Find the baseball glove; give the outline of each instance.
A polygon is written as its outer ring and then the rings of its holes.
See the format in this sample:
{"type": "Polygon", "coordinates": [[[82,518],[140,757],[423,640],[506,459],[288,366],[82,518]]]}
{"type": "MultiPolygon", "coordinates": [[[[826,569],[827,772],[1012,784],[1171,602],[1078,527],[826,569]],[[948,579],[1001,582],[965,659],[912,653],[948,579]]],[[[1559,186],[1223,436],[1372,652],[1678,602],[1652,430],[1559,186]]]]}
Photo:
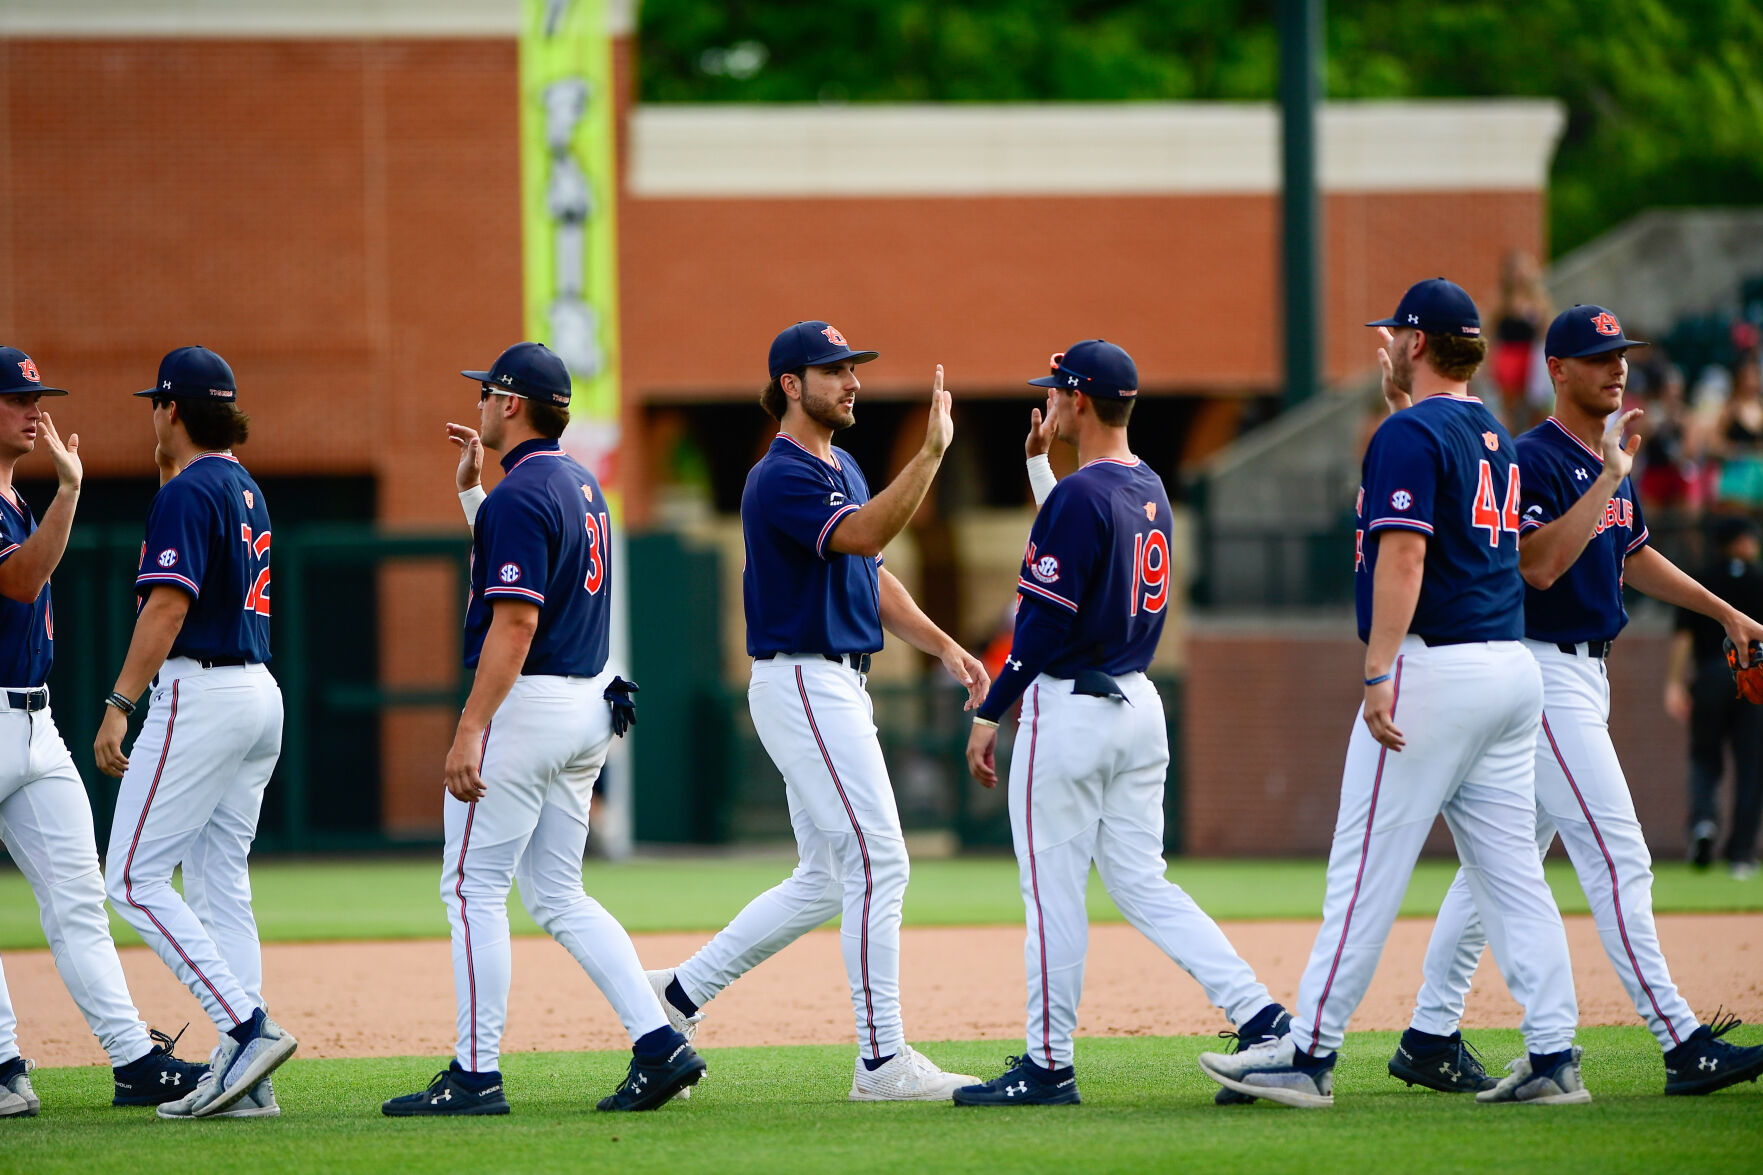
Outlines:
{"type": "Polygon", "coordinates": [[[1751,641],[1748,666],[1740,666],[1736,647],[1729,638],[1723,638],[1723,649],[1727,665],[1735,684],[1736,696],[1754,704],[1763,703],[1763,642],[1751,641]]]}

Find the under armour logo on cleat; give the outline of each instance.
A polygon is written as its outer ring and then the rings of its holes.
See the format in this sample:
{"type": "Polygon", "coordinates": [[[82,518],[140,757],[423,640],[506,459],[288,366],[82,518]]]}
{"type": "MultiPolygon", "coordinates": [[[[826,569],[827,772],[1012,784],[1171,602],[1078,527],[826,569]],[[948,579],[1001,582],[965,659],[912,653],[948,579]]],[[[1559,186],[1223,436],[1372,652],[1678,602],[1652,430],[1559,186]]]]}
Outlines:
{"type": "Polygon", "coordinates": [[[1698,1062],[1698,1067],[1705,1071],[1713,1071],[1717,1069],[1719,1063],[1717,1058],[1709,1057],[1702,1057],[1698,1062]]]}
{"type": "Polygon", "coordinates": [[[160,1084],[165,1085],[180,1085],[182,1074],[178,1072],[170,1072],[162,1071],[159,1077],[160,1084]]]}
{"type": "Polygon", "coordinates": [[[1014,1085],[1007,1085],[1005,1089],[1006,1096],[1014,1096],[1018,1093],[1026,1093],[1028,1088],[1026,1081],[1022,1081],[1014,1085]]]}
{"type": "Polygon", "coordinates": [[[1439,1072],[1454,1082],[1461,1079],[1461,1073],[1451,1068],[1448,1062],[1446,1063],[1441,1063],[1439,1067],[1439,1072]]]}
{"type": "Polygon", "coordinates": [[[431,1104],[437,1104],[443,1101],[451,1101],[451,1090],[446,1088],[441,1095],[431,1098],[431,1104]]]}

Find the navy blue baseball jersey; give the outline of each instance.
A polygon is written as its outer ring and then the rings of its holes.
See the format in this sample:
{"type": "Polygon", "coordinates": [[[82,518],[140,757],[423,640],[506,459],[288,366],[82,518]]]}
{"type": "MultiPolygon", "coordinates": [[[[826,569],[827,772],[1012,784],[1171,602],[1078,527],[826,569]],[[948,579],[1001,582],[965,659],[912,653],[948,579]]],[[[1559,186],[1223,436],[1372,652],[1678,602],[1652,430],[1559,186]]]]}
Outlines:
{"type": "Polygon", "coordinates": [[[194,597],[169,655],[203,659],[240,658],[253,663],[269,662],[271,522],[263,494],[238,459],[227,453],[203,453],[159,489],[150,505],[136,583],[141,603],[154,588],[169,585],[194,597]]]}
{"type": "MultiPolygon", "coordinates": [[[[44,684],[52,661],[53,643],[53,619],[50,588],[46,583],[35,600],[28,604],[0,596],[0,687],[35,687],[44,684]]],[[[36,521],[28,505],[14,492],[13,497],[0,493],[0,564],[10,558],[36,529],[36,521]]]]}
{"type": "MultiPolygon", "coordinates": [[[[1613,640],[1627,623],[1622,587],[1626,556],[1647,543],[1649,536],[1631,479],[1625,476],[1597,521],[1594,535],[1573,565],[1546,591],[1527,586],[1525,597],[1525,628],[1528,638],[1558,643],[1613,640]]],[[[1601,456],[1552,417],[1520,437],[1516,442],[1523,479],[1521,531],[1527,532],[1553,522],[1569,511],[1596,479],[1604,464],[1601,456]]]]}
{"type": "Polygon", "coordinates": [[[879,559],[839,553],[828,546],[837,525],[869,500],[868,487],[852,456],[835,447],[830,465],[786,434],[780,433],[747,477],[741,504],[745,557],[743,588],[749,654],[755,657],[779,653],[871,653],[883,648],[879,603],[879,559]]]}
{"type": "Polygon", "coordinates": [[[1094,459],[1055,486],[1035,518],[1016,587],[1021,598],[1008,662],[977,713],[996,721],[1040,673],[1068,680],[1087,668],[1114,675],[1143,671],[1149,666],[1164,627],[1171,590],[1172,513],[1164,484],[1142,460],[1094,459]]]}
{"type": "Polygon", "coordinates": [[[1410,529],[1428,536],[1421,589],[1409,631],[1435,644],[1519,639],[1523,632],[1523,584],[1518,565],[1521,488],[1515,445],[1506,430],[1478,399],[1431,396],[1387,418],[1377,429],[1365,455],[1356,510],[1356,600],[1359,636],[1365,641],[1370,634],[1378,533],[1388,529],[1410,529]]]}
{"type": "Polygon", "coordinates": [[[539,621],[521,674],[594,677],[603,671],[608,660],[611,603],[610,524],[607,502],[594,475],[562,450],[556,440],[532,439],[514,447],[501,460],[506,475],[483,503],[474,524],[471,563],[471,591],[464,631],[464,664],[477,666],[496,600],[523,600],[540,606],[539,621]]]}

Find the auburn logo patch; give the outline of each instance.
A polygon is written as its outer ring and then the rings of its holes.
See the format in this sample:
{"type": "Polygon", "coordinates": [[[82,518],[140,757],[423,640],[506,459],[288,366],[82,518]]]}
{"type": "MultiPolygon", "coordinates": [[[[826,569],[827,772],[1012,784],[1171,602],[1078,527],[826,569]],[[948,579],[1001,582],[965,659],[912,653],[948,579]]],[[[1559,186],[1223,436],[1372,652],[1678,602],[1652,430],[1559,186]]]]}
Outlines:
{"type": "Polygon", "coordinates": [[[1144,504],[1144,511],[1148,521],[1154,522],[1157,511],[1157,507],[1155,503],[1147,500],[1144,504]]]}
{"type": "Polygon", "coordinates": [[[18,362],[24,378],[29,381],[40,383],[40,377],[33,360],[27,358],[18,362]]]}
{"type": "Polygon", "coordinates": [[[1607,336],[1618,336],[1621,332],[1621,327],[1615,316],[1607,312],[1602,312],[1590,320],[1592,324],[1598,333],[1607,336]]]}
{"type": "Polygon", "coordinates": [[[1490,431],[1482,434],[1482,439],[1486,448],[1490,451],[1497,451],[1498,447],[1498,436],[1494,433],[1490,431]]]}
{"type": "Polygon", "coordinates": [[[835,346],[848,347],[847,341],[837,329],[829,324],[821,333],[835,346]]]}

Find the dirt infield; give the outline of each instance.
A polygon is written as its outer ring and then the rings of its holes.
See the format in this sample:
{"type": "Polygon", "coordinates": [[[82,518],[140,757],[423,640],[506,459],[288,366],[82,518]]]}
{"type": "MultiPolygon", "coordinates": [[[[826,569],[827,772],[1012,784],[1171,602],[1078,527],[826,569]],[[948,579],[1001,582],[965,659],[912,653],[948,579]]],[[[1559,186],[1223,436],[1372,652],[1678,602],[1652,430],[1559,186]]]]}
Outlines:
{"type": "MultiPolygon", "coordinates": [[[[264,950],[266,992],[278,1019],[300,1039],[302,1058],[449,1054],[455,1017],[449,946],[445,941],[269,945],[264,950]]],[[[914,1041],[975,1038],[1018,1041],[1023,1025],[1022,931],[1018,927],[908,928],[903,939],[902,986],[907,1031],[914,1041]]],[[[708,1047],[843,1042],[854,1035],[836,931],[809,934],[726,991],[710,1009],[699,1040],[708,1047]]],[[[1191,980],[1128,926],[1112,924],[1092,928],[1079,1035],[1153,1035],[1209,1032],[1228,1027],[1191,980]]],[[[629,1043],[611,1011],[567,953],[547,938],[516,938],[506,1052],[622,1048],[629,1043]]],[[[1705,1017],[1720,1003],[1752,1023],[1763,1021],[1763,915],[1667,915],[1658,920],[1661,941],[1684,996],[1705,1017]]],[[[47,1066],[103,1063],[104,1057],[61,984],[47,952],[9,952],[4,961],[24,1054],[47,1066]]],[[[1406,1026],[1431,920],[1399,921],[1354,1029],[1394,1029],[1406,1026]]],[[[198,1057],[214,1042],[197,1002],[144,947],[122,952],[127,981],[146,1018],[160,1028],[194,1022],[181,1054],[198,1057]]],[[[1290,1003],[1316,928],[1309,922],[1226,923],[1228,936],[1281,1000],[1290,1003]]],[[[1582,1024],[1632,1024],[1636,1019],[1588,917],[1567,917],[1582,1024]]],[[[1489,959],[1485,958],[1466,1011],[1468,1026],[1516,1026],[1521,1016],[1489,959]]],[[[677,963],[704,942],[703,934],[637,935],[638,950],[649,967],[677,963]]]]}

